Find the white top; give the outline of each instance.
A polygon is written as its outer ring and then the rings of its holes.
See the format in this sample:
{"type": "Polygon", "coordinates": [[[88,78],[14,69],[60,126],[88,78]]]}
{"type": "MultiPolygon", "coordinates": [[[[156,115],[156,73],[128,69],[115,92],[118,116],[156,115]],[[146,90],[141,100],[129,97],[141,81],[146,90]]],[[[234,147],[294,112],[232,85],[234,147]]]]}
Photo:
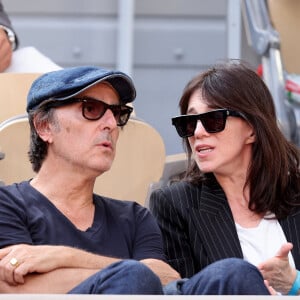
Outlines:
{"type": "MultiPolygon", "coordinates": [[[[236,223],[236,226],[243,254],[245,260],[257,266],[260,263],[276,255],[282,245],[287,242],[285,235],[277,219],[262,219],[258,226],[253,228],[244,228],[236,223]]],[[[289,261],[291,266],[295,267],[294,260],[290,252],[289,254],[289,261]]]]}

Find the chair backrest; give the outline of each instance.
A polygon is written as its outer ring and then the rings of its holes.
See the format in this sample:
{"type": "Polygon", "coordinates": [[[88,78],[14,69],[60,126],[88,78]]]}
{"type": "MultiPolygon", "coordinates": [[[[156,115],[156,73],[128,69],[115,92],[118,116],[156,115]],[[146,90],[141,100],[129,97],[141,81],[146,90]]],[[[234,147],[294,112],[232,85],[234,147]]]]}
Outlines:
{"type": "Polygon", "coordinates": [[[149,187],[145,202],[145,206],[149,208],[149,202],[151,194],[154,190],[167,186],[177,181],[182,179],[187,169],[188,163],[188,161],[186,153],[179,153],[177,154],[167,155],[165,159],[165,161],[163,173],[159,181],[153,182],[149,187]]]}
{"type": "MultiPolygon", "coordinates": [[[[132,200],[144,205],[149,186],[153,182],[159,181],[162,175],[165,161],[165,147],[162,139],[155,129],[148,124],[131,118],[128,123],[120,132],[117,148],[117,154],[111,170],[98,177],[96,181],[94,192],[101,195],[123,200],[132,200]]],[[[14,117],[0,125],[0,149],[5,155],[4,159],[0,160],[0,180],[7,184],[28,179],[34,176],[27,154],[29,146],[29,126],[27,116],[22,116],[14,117]]]]}
{"type": "Polygon", "coordinates": [[[0,103],[1,107],[0,114],[0,123],[7,119],[17,115],[26,113],[26,101],[28,92],[30,87],[32,83],[40,74],[34,73],[0,73],[0,103]]]}
{"type": "Polygon", "coordinates": [[[32,178],[34,175],[30,162],[29,162],[27,153],[29,148],[29,125],[27,115],[19,115],[9,119],[5,121],[0,124],[0,150],[4,157],[0,162],[0,181],[5,184],[9,184],[32,178]]]}
{"type": "Polygon", "coordinates": [[[268,5],[271,22],[273,26],[279,34],[281,51],[282,58],[285,70],[291,73],[295,73],[300,74],[300,42],[298,38],[299,31],[300,25],[300,0],[268,0],[268,5]]]}
{"type": "Polygon", "coordinates": [[[123,200],[132,200],[144,205],[147,195],[149,187],[152,183],[160,180],[163,172],[165,160],[165,148],[163,140],[157,131],[147,123],[134,119],[130,119],[127,125],[121,130],[117,146],[117,152],[115,160],[110,171],[106,172],[97,178],[94,191],[99,194],[104,195],[123,200]]]}

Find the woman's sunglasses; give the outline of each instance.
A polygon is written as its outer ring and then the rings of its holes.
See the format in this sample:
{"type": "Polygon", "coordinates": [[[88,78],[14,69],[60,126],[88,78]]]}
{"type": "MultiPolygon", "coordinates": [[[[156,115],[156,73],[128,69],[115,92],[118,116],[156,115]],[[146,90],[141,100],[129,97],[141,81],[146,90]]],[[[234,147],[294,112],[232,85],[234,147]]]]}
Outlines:
{"type": "Polygon", "coordinates": [[[185,138],[193,136],[197,125],[198,120],[200,120],[205,130],[209,133],[215,133],[220,132],[224,130],[226,124],[226,120],[228,116],[240,117],[244,118],[243,115],[239,112],[227,109],[219,109],[200,114],[183,115],[172,118],[172,125],[174,125],[180,137],[185,138]]]}
{"type": "Polygon", "coordinates": [[[95,120],[99,120],[105,113],[109,109],[111,110],[116,120],[117,126],[125,126],[133,110],[133,108],[129,106],[125,105],[110,105],[102,101],[91,98],[72,98],[67,100],[59,101],[55,100],[47,103],[46,106],[48,108],[57,107],[75,103],[80,102],[82,103],[82,115],[85,119],[94,121],[95,120]]]}

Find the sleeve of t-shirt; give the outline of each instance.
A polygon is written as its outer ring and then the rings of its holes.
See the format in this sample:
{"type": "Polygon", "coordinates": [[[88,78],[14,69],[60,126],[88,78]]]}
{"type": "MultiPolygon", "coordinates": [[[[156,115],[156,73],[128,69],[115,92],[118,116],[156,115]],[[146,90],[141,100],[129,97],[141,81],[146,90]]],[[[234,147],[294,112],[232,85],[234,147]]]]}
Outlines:
{"type": "Polygon", "coordinates": [[[134,244],[133,255],[133,259],[140,260],[148,258],[153,258],[163,260],[165,261],[165,258],[163,248],[163,243],[161,234],[160,230],[156,221],[152,215],[149,210],[137,204],[135,208],[136,222],[136,230],[134,244]]]}
{"type": "Polygon", "coordinates": [[[22,197],[18,191],[15,185],[10,186],[2,187],[0,189],[0,248],[11,245],[23,243],[28,244],[33,244],[28,230],[26,225],[28,222],[26,214],[27,209],[22,197]]]}

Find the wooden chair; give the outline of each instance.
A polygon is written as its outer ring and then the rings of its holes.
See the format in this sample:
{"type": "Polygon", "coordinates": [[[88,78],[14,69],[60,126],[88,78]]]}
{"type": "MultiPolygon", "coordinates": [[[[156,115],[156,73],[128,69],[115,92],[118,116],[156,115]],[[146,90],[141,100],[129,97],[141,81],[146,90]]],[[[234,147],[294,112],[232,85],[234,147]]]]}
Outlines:
{"type": "Polygon", "coordinates": [[[5,121],[0,124],[0,150],[4,158],[0,162],[0,181],[4,184],[9,184],[32,178],[34,174],[29,161],[27,153],[29,149],[29,125],[27,115],[23,114],[11,118],[5,121]]]}
{"type": "Polygon", "coordinates": [[[163,172],[165,160],[165,148],[164,143],[161,137],[155,129],[145,122],[134,119],[130,119],[127,125],[121,130],[117,146],[117,153],[111,169],[97,178],[95,186],[95,192],[99,194],[119,199],[136,201],[143,205],[147,196],[149,187],[152,183],[160,180],[163,172]]]}
{"type": "MultiPolygon", "coordinates": [[[[32,82],[41,74],[37,73],[0,73],[0,103],[1,107],[0,114],[0,124],[11,118],[25,114],[26,112],[27,95],[32,82]]],[[[15,137],[12,131],[16,130],[20,136],[19,136],[14,145],[17,147],[24,143],[28,144],[28,138],[25,134],[26,130],[23,125],[23,121],[19,120],[20,122],[11,120],[8,122],[14,122],[16,125],[6,130],[1,134],[0,143],[0,183],[3,183],[1,175],[5,173],[9,179],[14,169],[15,175],[19,167],[20,171],[19,176],[14,177],[16,181],[19,178],[25,178],[26,174],[32,174],[31,168],[27,165],[18,165],[18,168],[13,165],[8,166],[9,157],[11,156],[15,157],[14,152],[19,150],[17,149],[12,149],[12,153],[6,152],[7,142],[11,139],[12,141],[15,137]],[[4,162],[5,155],[6,153],[6,158],[4,162]],[[11,170],[8,170],[11,166],[11,170]]],[[[24,161],[26,154],[22,154],[22,156],[13,163],[15,164],[24,161]]]]}
{"type": "Polygon", "coordinates": [[[162,175],[159,181],[156,181],[152,183],[149,187],[144,206],[149,207],[149,202],[151,194],[154,190],[167,186],[178,180],[182,179],[186,171],[188,165],[188,161],[186,153],[177,153],[179,154],[168,155],[166,156],[162,175]]]}
{"type": "Polygon", "coordinates": [[[0,104],[1,108],[0,113],[0,123],[7,119],[12,117],[18,115],[26,113],[27,94],[32,83],[40,74],[34,73],[0,73],[0,104]]]}

